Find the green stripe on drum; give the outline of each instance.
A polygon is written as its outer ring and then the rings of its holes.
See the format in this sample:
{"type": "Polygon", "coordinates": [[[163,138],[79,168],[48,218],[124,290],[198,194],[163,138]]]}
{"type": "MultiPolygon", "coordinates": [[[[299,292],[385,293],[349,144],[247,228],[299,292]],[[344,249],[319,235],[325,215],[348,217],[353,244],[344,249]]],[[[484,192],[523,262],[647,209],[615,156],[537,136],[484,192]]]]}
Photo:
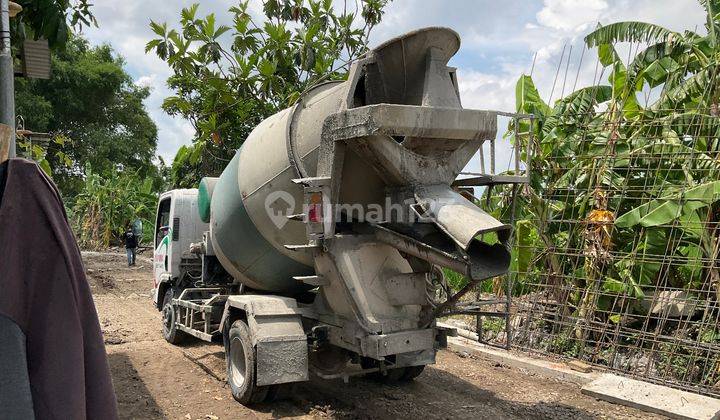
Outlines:
{"type": "Polygon", "coordinates": [[[211,214],[211,202],[215,186],[219,178],[209,177],[205,177],[201,179],[198,189],[198,208],[200,219],[205,223],[209,223],[211,214]]]}

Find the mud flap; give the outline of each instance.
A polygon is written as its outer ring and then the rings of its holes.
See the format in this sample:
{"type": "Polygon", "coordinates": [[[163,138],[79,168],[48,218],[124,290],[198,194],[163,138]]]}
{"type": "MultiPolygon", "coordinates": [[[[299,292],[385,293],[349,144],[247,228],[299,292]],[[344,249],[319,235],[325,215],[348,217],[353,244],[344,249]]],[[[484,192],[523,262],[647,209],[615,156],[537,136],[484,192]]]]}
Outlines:
{"type": "Polygon", "coordinates": [[[257,359],[257,374],[256,381],[258,386],[304,381],[308,380],[308,361],[307,340],[292,340],[272,339],[274,340],[261,341],[256,344],[257,359]]]}
{"type": "Polygon", "coordinates": [[[256,351],[256,384],[261,386],[304,381],[308,380],[308,360],[307,337],[302,326],[302,318],[294,299],[285,297],[261,295],[241,295],[229,297],[226,306],[226,314],[230,307],[240,309],[245,313],[252,337],[250,337],[256,351]]]}

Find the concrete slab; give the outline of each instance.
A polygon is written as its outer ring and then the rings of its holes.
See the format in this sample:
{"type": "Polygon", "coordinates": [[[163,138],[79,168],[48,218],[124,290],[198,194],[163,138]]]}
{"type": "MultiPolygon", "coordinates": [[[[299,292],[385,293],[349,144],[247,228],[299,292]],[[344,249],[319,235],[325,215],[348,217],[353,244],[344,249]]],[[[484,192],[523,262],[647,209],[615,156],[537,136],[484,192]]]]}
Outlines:
{"type": "Polygon", "coordinates": [[[573,370],[566,364],[515,354],[504,350],[485,345],[460,337],[449,337],[448,342],[449,350],[457,352],[465,352],[477,355],[485,359],[498,363],[523,370],[542,377],[567,381],[582,385],[592,382],[598,377],[598,373],[586,373],[573,370]]]}
{"type": "Polygon", "coordinates": [[[604,374],[595,380],[583,386],[582,393],[599,399],[639,409],[645,411],[659,414],[676,419],[687,419],[716,420],[720,419],[720,400],[709,397],[611,374],[604,374]]]}

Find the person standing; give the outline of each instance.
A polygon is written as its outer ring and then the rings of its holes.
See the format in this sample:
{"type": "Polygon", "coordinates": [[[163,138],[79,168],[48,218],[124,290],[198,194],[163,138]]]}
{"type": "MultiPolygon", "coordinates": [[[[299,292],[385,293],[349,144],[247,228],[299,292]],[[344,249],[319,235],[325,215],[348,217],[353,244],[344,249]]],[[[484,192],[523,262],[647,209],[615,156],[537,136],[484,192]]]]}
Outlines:
{"type": "Polygon", "coordinates": [[[128,261],[128,266],[135,266],[136,255],[137,241],[137,237],[130,226],[128,226],[126,231],[124,235],[124,239],[125,245],[128,261]]]}

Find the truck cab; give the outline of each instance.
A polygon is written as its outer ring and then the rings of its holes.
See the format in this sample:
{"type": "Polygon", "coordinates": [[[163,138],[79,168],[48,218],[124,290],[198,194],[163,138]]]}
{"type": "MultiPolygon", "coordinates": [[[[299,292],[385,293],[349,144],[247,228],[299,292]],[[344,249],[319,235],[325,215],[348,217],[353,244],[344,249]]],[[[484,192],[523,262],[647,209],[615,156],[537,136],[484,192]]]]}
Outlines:
{"type": "Polygon", "coordinates": [[[208,224],[203,222],[200,218],[197,206],[198,189],[176,189],[160,194],[156,216],[154,234],[153,287],[152,291],[153,301],[157,308],[162,309],[163,299],[168,289],[179,281],[181,277],[194,269],[199,269],[201,262],[198,256],[189,252],[191,244],[202,240],[203,233],[209,229],[208,224]]]}

